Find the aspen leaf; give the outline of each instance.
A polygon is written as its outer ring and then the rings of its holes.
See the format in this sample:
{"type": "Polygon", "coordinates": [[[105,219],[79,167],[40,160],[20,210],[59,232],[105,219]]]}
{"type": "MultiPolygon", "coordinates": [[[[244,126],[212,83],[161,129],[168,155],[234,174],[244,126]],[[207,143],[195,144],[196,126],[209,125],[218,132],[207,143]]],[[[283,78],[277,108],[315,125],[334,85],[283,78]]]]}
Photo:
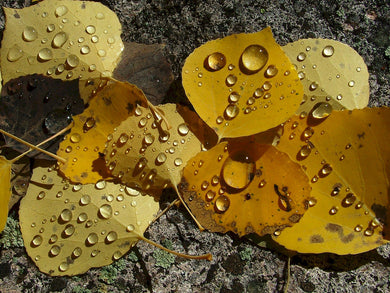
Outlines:
{"type": "Polygon", "coordinates": [[[105,78],[111,75],[123,49],[123,44],[120,37],[121,31],[121,26],[115,13],[100,3],[87,1],[52,0],[39,2],[35,5],[21,9],[4,8],[6,18],[6,22],[1,49],[1,69],[4,82],[23,75],[38,73],[65,80],[79,79],[84,80],[105,78]]]}
{"type": "Polygon", "coordinates": [[[57,154],[68,161],[64,164],[60,165],[60,171],[62,172],[74,182],[84,183],[92,183],[103,177],[107,177],[107,175],[104,159],[98,154],[103,152],[108,135],[113,131],[113,129],[129,116],[133,115],[137,105],[142,105],[147,106],[146,98],[140,89],[125,82],[110,80],[91,100],[87,109],[81,114],[73,117],[74,121],[74,125],[70,133],[60,145],[57,154]]]}
{"type": "Polygon", "coordinates": [[[286,227],[297,223],[305,211],[304,203],[308,200],[310,193],[309,180],[298,164],[291,161],[288,156],[269,145],[263,145],[247,140],[246,142],[230,143],[223,142],[208,151],[199,153],[189,161],[183,172],[182,180],[179,186],[179,190],[195,217],[203,227],[213,232],[223,232],[232,231],[241,236],[251,233],[262,235],[279,232],[286,227]]]}
{"type": "Polygon", "coordinates": [[[22,234],[27,253],[42,272],[54,276],[82,274],[92,267],[105,266],[120,258],[139,240],[159,209],[158,201],[154,197],[123,186],[101,180],[95,184],[77,185],[70,184],[57,174],[54,167],[36,167],[33,172],[32,180],[27,193],[21,202],[19,215],[22,234]]]}
{"type": "Polygon", "coordinates": [[[8,160],[4,157],[0,155],[0,187],[1,185],[0,194],[0,233],[4,228],[7,220],[8,214],[8,205],[12,194],[11,187],[11,172],[12,162],[8,160]]]}
{"type": "Polygon", "coordinates": [[[182,71],[183,85],[188,98],[201,118],[212,128],[216,131],[219,137],[231,137],[246,136],[260,132],[276,126],[289,118],[298,108],[303,96],[303,89],[296,72],[291,63],[281,48],[274,40],[270,28],[266,28],[260,32],[248,34],[241,34],[233,35],[220,39],[211,41],[199,47],[187,58],[182,71]]]}
{"type": "Polygon", "coordinates": [[[166,125],[157,112],[147,108],[139,107],[135,110],[135,115],[130,117],[119,125],[114,132],[108,136],[109,140],[108,145],[105,151],[105,157],[108,168],[112,175],[119,178],[124,184],[134,187],[145,189],[159,189],[167,187],[172,183],[175,187],[180,181],[181,175],[181,171],[189,159],[201,150],[201,143],[197,138],[190,130],[187,124],[176,110],[176,104],[166,104],[157,107],[171,127],[168,131],[166,125]]]}
{"type": "Polygon", "coordinates": [[[283,47],[284,51],[297,69],[299,77],[304,85],[305,101],[296,113],[304,111],[309,112],[314,105],[320,102],[328,102],[335,110],[348,109],[360,109],[368,106],[369,94],[368,71],[363,59],[355,50],[347,45],[337,41],[328,39],[301,39],[283,47]]]}
{"type": "MultiPolygon", "coordinates": [[[[33,144],[38,144],[67,126],[72,120],[72,115],[81,113],[84,109],[84,104],[78,93],[78,81],[65,81],[57,80],[40,75],[34,74],[33,75],[25,76],[14,79],[5,84],[2,90],[2,96],[0,100],[0,128],[15,135],[16,136],[33,144]]],[[[18,141],[5,137],[6,145],[20,152],[26,151],[28,147],[18,141]]],[[[58,138],[45,145],[46,150],[52,152],[56,152],[61,138],[58,138]]],[[[37,151],[33,151],[26,155],[30,157],[37,155],[37,151]]],[[[39,154],[39,158],[44,156],[39,154]]],[[[44,158],[48,158],[45,154],[44,158]]]]}
{"type": "MultiPolygon", "coordinates": [[[[327,117],[328,113],[315,110],[308,115],[295,116],[284,125],[284,133],[277,148],[289,154],[291,158],[298,162],[302,165],[311,181],[312,190],[311,194],[312,198],[307,202],[308,210],[300,221],[299,225],[283,230],[280,236],[274,238],[277,242],[289,249],[304,253],[315,253],[330,252],[338,254],[358,254],[375,248],[385,243],[382,234],[384,228],[383,222],[387,228],[389,219],[387,212],[389,207],[390,147],[388,136],[390,121],[390,109],[383,107],[349,111],[334,111],[327,117]]],[[[325,109],[321,106],[315,109],[325,109]]],[[[387,232],[384,237],[389,237],[387,232]]]]}

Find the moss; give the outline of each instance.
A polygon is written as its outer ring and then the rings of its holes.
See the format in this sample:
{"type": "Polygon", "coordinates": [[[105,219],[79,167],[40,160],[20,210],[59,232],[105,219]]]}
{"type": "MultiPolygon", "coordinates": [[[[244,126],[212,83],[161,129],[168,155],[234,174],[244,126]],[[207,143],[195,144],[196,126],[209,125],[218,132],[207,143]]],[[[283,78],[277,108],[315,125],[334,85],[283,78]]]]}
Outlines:
{"type": "Polygon", "coordinates": [[[251,260],[252,254],[253,253],[252,248],[248,247],[239,252],[239,257],[240,255],[241,260],[246,261],[247,261],[251,260]]]}
{"type": "Polygon", "coordinates": [[[99,277],[98,276],[99,281],[109,285],[114,284],[117,278],[118,274],[118,269],[113,265],[108,265],[110,266],[106,266],[101,269],[99,277]]]}
{"type": "Polygon", "coordinates": [[[91,290],[78,285],[76,287],[75,285],[72,289],[72,293],[89,293],[93,292],[91,290]]]}
{"type": "MultiPolygon", "coordinates": [[[[175,257],[174,255],[170,253],[160,249],[156,249],[153,253],[153,256],[156,261],[156,266],[159,266],[166,269],[170,267],[174,262],[175,261],[175,257]]],[[[172,242],[168,240],[161,241],[163,246],[169,249],[173,249],[172,242]]]]}
{"type": "Polygon", "coordinates": [[[19,222],[11,217],[9,217],[8,216],[6,225],[0,237],[0,247],[7,249],[14,247],[24,247],[22,236],[20,230],[19,222]]]}

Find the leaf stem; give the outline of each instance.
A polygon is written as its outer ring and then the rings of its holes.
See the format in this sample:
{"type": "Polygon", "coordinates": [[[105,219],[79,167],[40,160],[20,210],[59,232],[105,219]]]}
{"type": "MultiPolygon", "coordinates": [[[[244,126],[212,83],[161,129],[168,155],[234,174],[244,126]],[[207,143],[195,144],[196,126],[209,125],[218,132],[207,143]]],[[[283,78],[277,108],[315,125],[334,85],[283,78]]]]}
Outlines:
{"type": "Polygon", "coordinates": [[[212,256],[210,253],[202,255],[189,255],[180,253],[169,249],[159,244],[144,237],[140,235],[138,235],[139,240],[142,240],[156,247],[173,254],[184,258],[191,259],[205,259],[210,261],[212,260],[212,256]]]}
{"type": "Polygon", "coordinates": [[[180,203],[180,199],[176,199],[170,203],[166,208],[153,219],[152,223],[153,223],[157,220],[164,214],[174,205],[178,203],[180,203]]]}
{"type": "Polygon", "coordinates": [[[162,120],[163,120],[167,127],[167,130],[171,129],[172,127],[169,122],[161,111],[156,107],[148,101],[148,105],[150,109],[154,112],[155,116],[158,116],[156,115],[157,113],[159,117],[160,116],[162,120]]]}

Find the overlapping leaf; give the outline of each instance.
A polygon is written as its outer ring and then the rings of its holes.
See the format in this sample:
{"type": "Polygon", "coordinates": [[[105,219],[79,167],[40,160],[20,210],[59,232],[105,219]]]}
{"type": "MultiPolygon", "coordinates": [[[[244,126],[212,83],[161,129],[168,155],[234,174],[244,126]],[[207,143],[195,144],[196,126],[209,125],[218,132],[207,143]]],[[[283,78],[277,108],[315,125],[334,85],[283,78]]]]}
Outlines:
{"type": "Polygon", "coordinates": [[[0,155],[0,187],[1,185],[0,192],[0,233],[4,228],[7,220],[8,214],[8,205],[12,194],[11,187],[11,174],[12,162],[11,162],[4,157],[0,155]]]}
{"type": "Polygon", "coordinates": [[[104,181],[99,181],[95,184],[79,185],[72,185],[63,180],[53,167],[39,167],[34,169],[33,176],[26,196],[22,199],[20,209],[20,224],[24,242],[27,252],[41,271],[53,276],[81,274],[93,267],[105,266],[120,258],[138,241],[159,209],[158,201],[153,197],[130,188],[104,181]]]}
{"type": "Polygon", "coordinates": [[[187,58],[182,71],[183,85],[188,98],[201,118],[212,128],[216,131],[219,137],[234,137],[251,135],[274,127],[288,119],[298,108],[303,96],[303,89],[296,72],[290,61],[273,38],[270,28],[257,33],[232,35],[218,40],[211,41],[198,48],[187,58]],[[257,122],[261,118],[261,123],[257,122]]]}
{"type": "Polygon", "coordinates": [[[138,107],[135,111],[135,116],[132,116],[123,122],[108,137],[107,147],[105,153],[105,157],[108,169],[112,174],[126,184],[134,187],[146,189],[160,189],[171,185],[171,181],[174,186],[180,182],[181,171],[189,159],[201,150],[201,143],[198,139],[190,130],[187,123],[178,112],[175,104],[166,104],[156,108],[165,118],[171,128],[168,130],[167,125],[158,113],[153,110],[142,107],[138,107]]]}
{"type": "MultiPolygon", "coordinates": [[[[87,1],[55,0],[41,2],[23,9],[17,9],[5,8],[6,22],[1,49],[1,64],[3,78],[5,82],[20,76],[38,73],[65,80],[79,79],[85,81],[111,76],[113,70],[123,49],[123,44],[120,37],[121,31],[121,26],[115,13],[100,3],[87,1]]],[[[83,81],[82,86],[87,85],[83,81]]]]}
{"type": "Polygon", "coordinates": [[[307,204],[309,209],[297,225],[286,229],[274,239],[288,249],[304,253],[315,253],[330,252],[340,254],[356,254],[373,249],[385,243],[382,234],[384,230],[383,221],[385,225],[385,237],[388,238],[389,181],[390,175],[390,146],[388,137],[390,121],[390,108],[377,108],[349,111],[335,111],[328,117],[326,113],[314,110],[309,116],[294,116],[289,122],[284,125],[284,133],[277,148],[287,153],[296,161],[302,164],[311,181],[312,190],[311,197],[307,204]]]}
{"type": "Polygon", "coordinates": [[[368,106],[369,94],[368,71],[363,59],[356,51],[347,45],[337,41],[328,39],[301,39],[283,47],[284,51],[297,69],[299,77],[304,86],[304,102],[297,112],[298,114],[304,111],[309,112],[314,105],[320,102],[328,102],[335,110],[348,109],[360,109],[368,106]]]}
{"type": "Polygon", "coordinates": [[[237,143],[221,143],[208,151],[199,153],[189,161],[183,172],[183,176],[179,189],[191,211],[202,226],[214,232],[223,232],[232,231],[241,236],[251,233],[256,233],[260,235],[278,233],[287,226],[291,226],[298,222],[305,210],[305,201],[309,199],[310,189],[308,179],[299,165],[291,161],[288,156],[269,145],[262,145],[248,140],[237,143]]]}
{"type": "Polygon", "coordinates": [[[136,86],[123,82],[119,82],[111,80],[97,94],[90,102],[89,107],[81,114],[74,117],[74,125],[70,133],[61,144],[57,154],[68,161],[60,166],[60,170],[73,182],[88,183],[92,183],[104,177],[108,176],[102,152],[104,150],[107,137],[113,130],[118,125],[129,116],[133,116],[137,105],[142,105],[147,108],[146,98],[143,93],[136,86]]]}
{"type": "MultiPolygon", "coordinates": [[[[81,113],[84,109],[84,104],[78,94],[78,81],[65,81],[57,80],[39,75],[35,74],[14,79],[6,83],[2,90],[2,96],[0,100],[0,128],[10,133],[35,145],[43,141],[55,133],[67,126],[72,120],[72,115],[81,113]]],[[[26,146],[12,139],[5,137],[7,145],[22,153],[27,150],[26,146]]],[[[45,145],[45,149],[52,152],[56,152],[61,138],[58,138],[45,145]]],[[[34,151],[27,155],[32,156],[38,153],[34,151]]]]}

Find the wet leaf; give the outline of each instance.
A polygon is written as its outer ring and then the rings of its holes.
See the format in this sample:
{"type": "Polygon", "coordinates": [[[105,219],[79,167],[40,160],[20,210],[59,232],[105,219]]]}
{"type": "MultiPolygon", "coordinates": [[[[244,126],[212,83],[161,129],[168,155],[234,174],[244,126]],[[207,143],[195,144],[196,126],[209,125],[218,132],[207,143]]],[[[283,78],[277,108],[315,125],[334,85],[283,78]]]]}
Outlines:
{"type": "Polygon", "coordinates": [[[289,118],[297,109],[302,99],[303,89],[296,72],[290,61],[273,38],[270,28],[257,33],[232,35],[222,39],[210,41],[196,49],[187,59],[182,71],[183,85],[188,98],[201,118],[212,128],[216,131],[219,137],[233,137],[246,136],[260,132],[276,126],[289,118]]]}
{"type": "MultiPolygon", "coordinates": [[[[2,90],[2,95],[0,99],[0,128],[10,133],[35,145],[39,143],[65,127],[72,121],[72,115],[81,113],[84,109],[84,104],[78,93],[78,81],[63,81],[54,79],[35,74],[34,75],[26,76],[11,80],[5,84],[2,90]]],[[[5,137],[8,146],[20,152],[26,151],[28,147],[12,139],[5,137]]],[[[52,140],[52,141],[43,147],[50,152],[56,152],[62,137],[52,140]]],[[[38,153],[34,151],[27,155],[34,156],[38,153]]],[[[38,156],[48,158],[47,156],[39,154],[38,156]]]]}
{"type": "Polygon", "coordinates": [[[127,118],[120,126],[116,127],[116,131],[109,135],[108,145],[105,152],[105,157],[108,168],[114,176],[119,178],[124,183],[130,186],[145,189],[161,189],[173,184],[174,186],[180,182],[181,175],[181,171],[189,159],[201,150],[201,143],[197,138],[190,130],[187,123],[177,112],[175,104],[167,104],[156,107],[172,127],[168,130],[166,124],[160,115],[152,110],[142,107],[138,107],[135,111],[135,116],[127,118]]]}
{"type": "Polygon", "coordinates": [[[59,170],[62,172],[74,182],[84,183],[92,183],[100,179],[108,176],[102,153],[105,147],[106,138],[113,130],[118,125],[129,116],[133,115],[137,105],[147,106],[146,98],[140,89],[125,82],[120,82],[111,80],[97,94],[90,102],[89,107],[81,114],[74,117],[74,125],[70,133],[60,145],[57,154],[68,161],[61,165],[59,170]]]}
{"type": "Polygon", "coordinates": [[[269,145],[263,145],[247,140],[246,142],[230,143],[223,142],[206,152],[201,152],[189,161],[183,172],[182,180],[179,185],[179,189],[191,211],[203,227],[213,232],[223,232],[232,231],[241,236],[251,233],[262,235],[273,233],[279,233],[284,227],[295,225],[305,211],[304,202],[309,198],[310,190],[308,179],[298,164],[291,161],[288,156],[269,145]]]}
{"type": "Polygon", "coordinates": [[[305,100],[297,112],[298,114],[304,111],[309,112],[316,103],[323,102],[328,102],[335,110],[348,109],[360,109],[368,106],[369,94],[368,71],[363,59],[355,50],[347,45],[337,41],[328,39],[301,39],[283,47],[284,51],[296,67],[300,78],[304,86],[305,100]]]}
{"type": "Polygon", "coordinates": [[[1,65],[2,75],[5,82],[23,75],[38,73],[65,80],[81,79],[86,80],[110,76],[123,49],[123,45],[120,37],[121,26],[115,13],[100,3],[87,1],[51,0],[41,2],[29,7],[21,9],[4,8],[6,18],[6,22],[1,49],[1,65]]]}
{"type": "Polygon", "coordinates": [[[12,194],[11,185],[11,174],[12,162],[11,162],[4,157],[0,155],[0,187],[1,185],[0,194],[0,233],[4,228],[7,220],[8,214],[8,205],[12,194]]]}
{"type": "Polygon", "coordinates": [[[128,43],[124,42],[124,50],[119,63],[113,73],[114,78],[134,84],[138,86],[144,92],[148,99],[152,104],[157,105],[161,103],[174,78],[172,73],[170,64],[167,61],[163,52],[165,45],[157,44],[148,45],[131,42],[128,43]]]}
{"type": "Polygon", "coordinates": [[[24,162],[19,161],[19,162],[12,165],[11,182],[12,190],[12,194],[8,206],[9,211],[26,193],[31,178],[30,165],[30,160],[24,160],[24,162]]]}
{"type": "Polygon", "coordinates": [[[107,265],[118,259],[125,254],[133,247],[142,235],[159,208],[158,202],[154,197],[129,188],[109,182],[99,181],[95,184],[79,185],[73,185],[68,183],[59,176],[53,167],[39,167],[34,169],[32,179],[26,196],[22,199],[20,207],[20,224],[25,246],[28,254],[41,271],[53,276],[82,274],[92,267],[99,267],[107,265]]]}
{"type": "MultiPolygon", "coordinates": [[[[311,199],[307,202],[308,210],[300,221],[298,225],[285,229],[275,240],[287,248],[303,253],[315,253],[330,252],[338,254],[357,254],[373,249],[385,243],[382,234],[384,228],[382,222],[388,227],[390,218],[387,214],[389,203],[388,197],[390,172],[390,146],[388,137],[390,121],[390,109],[385,107],[348,111],[335,111],[329,116],[325,116],[321,119],[314,119],[312,112],[308,117],[294,116],[284,127],[284,133],[277,148],[289,154],[291,158],[300,163],[304,168],[311,181],[312,190],[311,199]]],[[[385,229],[387,239],[389,234],[385,229]]]]}

